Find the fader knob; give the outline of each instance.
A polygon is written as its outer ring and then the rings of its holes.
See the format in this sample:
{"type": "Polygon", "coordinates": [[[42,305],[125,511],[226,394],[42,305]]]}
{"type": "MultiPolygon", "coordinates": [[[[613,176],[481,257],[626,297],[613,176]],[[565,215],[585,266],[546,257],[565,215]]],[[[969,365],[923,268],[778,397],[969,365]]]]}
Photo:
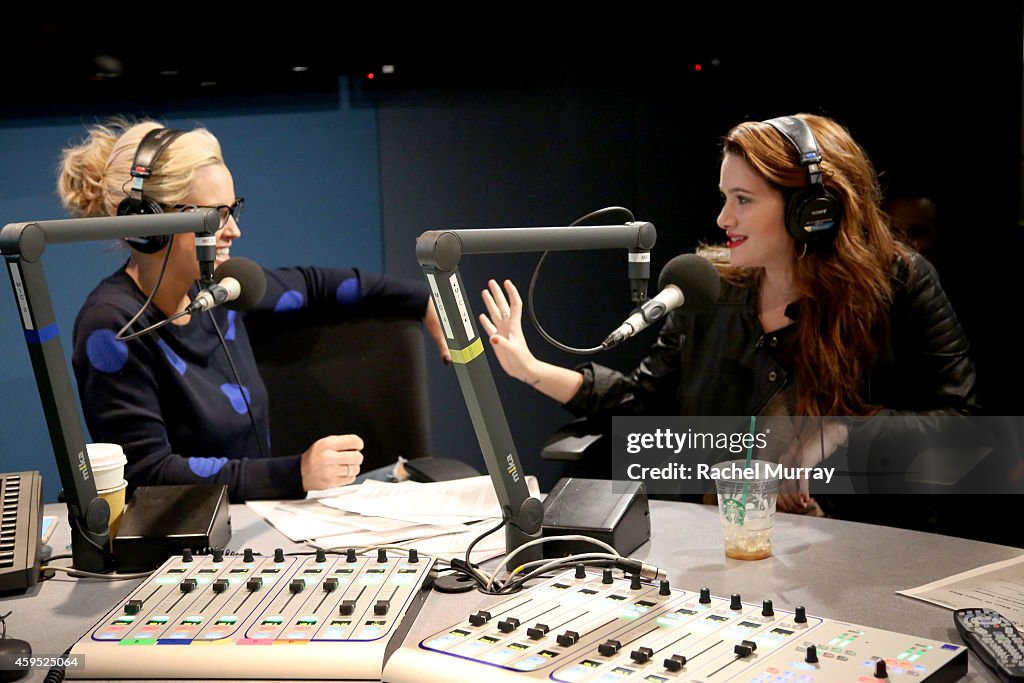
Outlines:
{"type": "Polygon", "coordinates": [[[675,654],[664,660],[663,665],[665,669],[671,672],[678,672],[686,665],[686,656],[675,654]]]}
{"type": "Polygon", "coordinates": [[[644,664],[650,660],[651,656],[653,656],[653,650],[648,647],[641,647],[630,653],[630,658],[638,664],[644,664]]]}
{"type": "Polygon", "coordinates": [[[802,624],[807,622],[806,614],[806,610],[804,606],[797,606],[795,609],[794,622],[797,623],[802,624]]]}
{"type": "Polygon", "coordinates": [[[297,594],[303,592],[305,585],[305,581],[302,579],[293,579],[289,585],[289,589],[292,594],[297,594]]]}
{"type": "Polygon", "coordinates": [[[474,614],[470,615],[469,620],[470,624],[474,626],[480,626],[484,624],[491,619],[491,615],[489,612],[481,610],[474,614]]]}
{"type": "Polygon", "coordinates": [[[261,577],[253,577],[247,580],[246,586],[249,591],[252,592],[258,591],[263,585],[263,581],[261,577]]]}
{"type": "Polygon", "coordinates": [[[605,568],[602,572],[602,584],[613,584],[613,579],[612,570],[609,568],[605,568]]]}
{"type": "Polygon", "coordinates": [[[730,597],[730,610],[742,610],[741,596],[737,593],[733,593],[730,597]]]}
{"type": "Polygon", "coordinates": [[[334,577],[326,578],[322,586],[324,591],[328,593],[334,592],[338,587],[339,583],[338,579],[334,577]]]}
{"type": "Polygon", "coordinates": [[[342,616],[351,616],[354,612],[356,605],[356,600],[346,599],[341,602],[339,606],[339,614],[342,616]]]}
{"type": "Polygon", "coordinates": [[[642,588],[641,578],[639,573],[634,573],[631,578],[630,589],[633,590],[638,590],[642,588]]]}
{"type": "Polygon", "coordinates": [[[326,552],[322,549],[317,549],[316,554],[315,561],[318,563],[322,563],[326,562],[326,552]]]}
{"type": "Polygon", "coordinates": [[[212,587],[214,593],[222,593],[226,592],[230,585],[228,579],[221,578],[214,581],[212,587]]]}
{"type": "Polygon", "coordinates": [[[806,647],[805,658],[804,662],[811,663],[817,663],[818,661],[817,649],[815,645],[810,645],[806,647]]]}
{"type": "Polygon", "coordinates": [[[141,610],[143,606],[143,601],[138,599],[133,599],[128,601],[125,605],[124,612],[127,615],[133,615],[138,614],[141,610]]]}
{"type": "Polygon", "coordinates": [[[579,632],[568,630],[564,633],[559,635],[556,639],[559,645],[565,647],[569,647],[575,644],[579,639],[579,632]]]}
{"type": "Polygon", "coordinates": [[[390,600],[386,599],[377,600],[374,606],[374,614],[378,616],[386,615],[390,608],[390,600]]]}
{"type": "Polygon", "coordinates": [[[762,616],[769,617],[774,616],[773,604],[772,600],[763,600],[762,616]]]}
{"type": "Polygon", "coordinates": [[[253,552],[251,548],[245,548],[243,552],[243,562],[248,563],[254,563],[254,557],[253,552]]]}
{"type": "Polygon", "coordinates": [[[382,549],[378,549],[377,556],[377,563],[388,563],[388,558],[386,549],[380,548],[382,549]]]}
{"type": "Polygon", "coordinates": [[[539,622],[533,626],[527,629],[527,634],[530,639],[534,640],[538,640],[544,637],[550,630],[548,625],[539,622]]]}
{"type": "Polygon", "coordinates": [[[222,562],[223,560],[224,553],[223,549],[217,548],[218,549],[213,549],[212,554],[213,558],[213,562],[218,563],[222,562]]]}
{"type": "Polygon", "coordinates": [[[182,551],[182,562],[189,563],[193,561],[193,557],[191,548],[184,548],[182,551]]]}
{"type": "Polygon", "coordinates": [[[183,580],[180,585],[180,589],[182,593],[189,593],[193,591],[197,586],[197,580],[193,578],[189,578],[183,580]]]}
{"type": "Polygon", "coordinates": [[[875,666],[874,677],[876,678],[883,679],[888,678],[887,666],[885,660],[880,659],[875,661],[875,666]]]}
{"type": "Polygon", "coordinates": [[[418,551],[415,549],[410,549],[408,555],[408,562],[412,564],[418,563],[419,561],[418,551]]]}
{"type": "Polygon", "coordinates": [[[356,549],[352,548],[348,548],[346,552],[346,562],[353,563],[357,561],[356,549]]]}
{"type": "Polygon", "coordinates": [[[283,549],[277,548],[274,552],[274,563],[281,563],[285,562],[285,557],[283,549]]]}
{"type": "Polygon", "coordinates": [[[666,596],[671,594],[670,583],[668,580],[661,580],[659,586],[659,595],[666,596]]]}
{"type": "Polygon", "coordinates": [[[699,603],[702,604],[711,604],[711,598],[710,589],[706,587],[702,587],[700,590],[699,603]]]}
{"type": "Polygon", "coordinates": [[[608,657],[612,656],[618,653],[621,648],[621,642],[614,639],[610,639],[599,645],[598,650],[599,654],[608,657]]]}
{"type": "Polygon", "coordinates": [[[520,620],[514,617],[509,617],[497,623],[498,625],[498,629],[503,633],[509,633],[517,629],[520,624],[520,620]]]}

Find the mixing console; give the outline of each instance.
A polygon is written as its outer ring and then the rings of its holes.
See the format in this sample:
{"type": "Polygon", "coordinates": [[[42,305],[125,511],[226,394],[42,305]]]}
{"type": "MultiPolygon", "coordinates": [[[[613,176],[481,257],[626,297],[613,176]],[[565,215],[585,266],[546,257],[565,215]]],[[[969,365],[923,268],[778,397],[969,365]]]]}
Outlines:
{"type": "Polygon", "coordinates": [[[408,557],[389,557],[383,550],[368,558],[351,551],[344,555],[287,556],[279,549],[271,556],[255,555],[247,549],[243,555],[225,556],[221,553],[194,558],[187,552],[166,562],[74,646],[71,654],[84,656],[84,667],[67,671],[70,678],[272,678],[380,680],[384,662],[401,643],[433,582],[433,560],[411,551],[408,557]]]}
{"type": "Polygon", "coordinates": [[[706,588],[696,592],[669,587],[669,582],[649,583],[607,570],[595,575],[578,567],[467,617],[419,642],[405,644],[388,662],[383,673],[386,683],[412,683],[424,680],[424,672],[442,672],[447,683],[556,681],[562,683],[651,683],[744,681],[790,683],[863,683],[896,680],[933,683],[958,680],[967,671],[967,649],[956,645],[808,615],[802,606],[790,611],[775,608],[769,599],[758,605],[743,602],[737,593],[726,599],[712,596],[706,588]]]}

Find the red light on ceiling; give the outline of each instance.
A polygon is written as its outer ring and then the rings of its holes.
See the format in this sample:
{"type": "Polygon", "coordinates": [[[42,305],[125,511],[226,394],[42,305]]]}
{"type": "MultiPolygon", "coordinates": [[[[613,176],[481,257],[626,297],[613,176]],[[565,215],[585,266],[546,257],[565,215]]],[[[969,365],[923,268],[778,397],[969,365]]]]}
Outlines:
{"type": "Polygon", "coordinates": [[[373,80],[375,76],[376,75],[372,72],[368,73],[367,72],[366,78],[369,80],[373,80]]]}
{"type": "Polygon", "coordinates": [[[702,71],[702,65],[699,63],[698,63],[694,65],[694,71],[698,72],[702,71]]]}

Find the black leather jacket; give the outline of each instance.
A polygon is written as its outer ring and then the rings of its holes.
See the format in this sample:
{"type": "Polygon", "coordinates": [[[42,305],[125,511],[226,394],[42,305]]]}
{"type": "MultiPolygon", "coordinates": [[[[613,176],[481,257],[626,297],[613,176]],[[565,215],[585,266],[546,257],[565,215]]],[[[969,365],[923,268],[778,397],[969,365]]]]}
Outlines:
{"type": "MultiPolygon", "coordinates": [[[[771,399],[791,382],[791,374],[783,359],[796,352],[792,326],[765,335],[756,311],[756,291],[722,282],[721,296],[709,312],[695,316],[674,312],[669,315],[650,353],[634,371],[627,375],[593,363],[578,367],[585,377],[581,388],[565,406],[577,415],[618,414],[675,415],[759,415],[771,399]]],[[[884,407],[885,414],[973,415],[979,412],[975,390],[976,374],[964,333],[931,263],[914,253],[911,267],[902,259],[893,266],[893,300],[889,339],[863,382],[867,401],[884,407]]]]}

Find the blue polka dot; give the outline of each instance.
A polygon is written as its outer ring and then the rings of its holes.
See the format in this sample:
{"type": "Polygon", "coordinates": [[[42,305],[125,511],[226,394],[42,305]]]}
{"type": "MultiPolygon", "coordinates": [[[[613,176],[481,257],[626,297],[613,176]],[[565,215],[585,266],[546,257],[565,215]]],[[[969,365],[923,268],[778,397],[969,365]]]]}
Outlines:
{"type": "Polygon", "coordinates": [[[228,326],[225,335],[225,340],[235,340],[236,330],[235,324],[236,314],[236,310],[228,310],[227,314],[228,326]]]}
{"type": "Polygon", "coordinates": [[[188,463],[191,471],[198,476],[203,477],[209,477],[214,475],[220,471],[227,461],[226,457],[215,458],[211,457],[188,457],[188,463]]]}
{"type": "Polygon", "coordinates": [[[86,350],[89,361],[96,370],[106,373],[112,373],[120,371],[128,361],[128,348],[125,342],[117,340],[115,332],[111,330],[99,329],[91,333],[86,342],[86,350]]]}
{"type": "Polygon", "coordinates": [[[166,343],[163,339],[159,339],[157,343],[163,352],[167,360],[182,377],[185,373],[187,368],[186,364],[166,343]]]}
{"type": "Polygon", "coordinates": [[[282,294],[275,305],[274,312],[282,312],[298,310],[305,306],[305,300],[302,294],[295,290],[288,290],[282,294]]]}
{"type": "Polygon", "coordinates": [[[358,303],[361,299],[360,284],[358,278],[354,277],[349,277],[341,282],[336,291],[336,298],[339,304],[346,305],[353,305],[358,303]]]}
{"type": "Polygon", "coordinates": [[[248,389],[241,385],[226,383],[220,386],[220,389],[229,399],[233,409],[240,414],[245,414],[247,411],[247,402],[250,398],[250,393],[248,389]]]}

